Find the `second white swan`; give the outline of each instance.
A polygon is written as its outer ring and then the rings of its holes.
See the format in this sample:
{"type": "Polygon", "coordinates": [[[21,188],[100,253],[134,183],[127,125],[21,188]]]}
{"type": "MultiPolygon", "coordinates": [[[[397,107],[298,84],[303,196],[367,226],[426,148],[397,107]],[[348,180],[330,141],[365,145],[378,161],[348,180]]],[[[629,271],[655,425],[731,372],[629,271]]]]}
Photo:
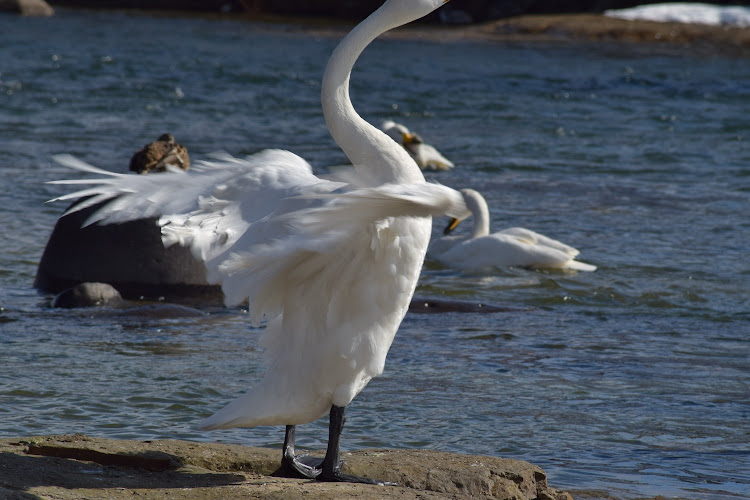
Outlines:
{"type": "Polygon", "coordinates": [[[420,168],[424,170],[449,170],[453,168],[454,164],[446,158],[433,146],[425,143],[419,135],[411,131],[403,125],[390,120],[386,120],[381,124],[381,128],[384,132],[405,149],[412,157],[420,168]]]}
{"type": "Polygon", "coordinates": [[[595,271],[597,266],[574,260],[579,253],[577,249],[558,241],[527,229],[516,227],[490,233],[490,220],[489,209],[485,200],[480,193],[472,189],[462,189],[461,192],[474,220],[474,226],[471,234],[460,236],[448,236],[458,224],[461,218],[453,218],[445,230],[445,236],[432,242],[428,251],[429,256],[451,267],[462,269],[476,269],[488,267],[506,267],[557,268],[585,271],[595,271]]]}

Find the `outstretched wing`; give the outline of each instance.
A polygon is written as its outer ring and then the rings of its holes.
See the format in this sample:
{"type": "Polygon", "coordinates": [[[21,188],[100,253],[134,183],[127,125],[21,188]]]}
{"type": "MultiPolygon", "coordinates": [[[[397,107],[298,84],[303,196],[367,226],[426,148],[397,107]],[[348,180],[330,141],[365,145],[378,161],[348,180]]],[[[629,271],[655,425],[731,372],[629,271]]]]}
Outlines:
{"type": "Polygon", "coordinates": [[[87,164],[69,155],[56,156],[55,160],[68,167],[102,176],[97,178],[52,181],[53,184],[87,186],[82,189],[56,198],[52,201],[87,198],[69,208],[67,214],[95,205],[102,205],[84,224],[102,223],[107,224],[158,216],[165,245],[179,244],[189,247],[196,258],[209,262],[231,247],[250,225],[279,210],[284,210],[290,198],[309,192],[329,192],[344,185],[340,183],[321,180],[313,174],[310,166],[305,160],[290,152],[281,150],[266,150],[242,159],[220,154],[211,161],[198,162],[189,173],[175,168],[161,174],[137,175],[112,173],[87,164]]]}
{"type": "Polygon", "coordinates": [[[328,260],[334,267],[336,260],[353,252],[374,252],[378,242],[362,240],[362,234],[378,234],[378,226],[387,227],[391,219],[397,217],[465,216],[467,210],[460,192],[438,184],[421,183],[400,185],[388,184],[373,188],[366,188],[345,192],[306,194],[297,199],[317,200],[321,203],[314,207],[279,213],[258,224],[278,228],[283,227],[287,234],[282,238],[260,238],[248,231],[247,236],[239,240],[235,250],[217,268],[224,276],[223,287],[228,303],[238,302],[250,297],[252,321],[260,321],[262,314],[272,318],[283,309],[284,289],[277,284],[304,281],[303,276],[311,274],[307,270],[325,268],[328,260]]]}
{"type": "Polygon", "coordinates": [[[300,268],[300,264],[315,254],[317,262],[335,258],[342,249],[358,251],[353,240],[371,225],[392,217],[466,216],[467,210],[460,192],[437,184],[385,185],[348,191],[343,191],[345,184],[320,179],[313,174],[307,162],[287,151],[269,150],[244,159],[224,156],[215,161],[198,164],[195,174],[176,171],[153,175],[128,175],[109,173],[68,156],[55,158],[73,169],[103,175],[99,178],[52,182],[58,184],[88,186],[84,189],[54,199],[61,200],[90,197],[68,210],[74,211],[96,204],[103,204],[86,223],[109,223],[158,216],[164,243],[189,246],[196,257],[206,262],[209,281],[222,284],[227,304],[237,304],[250,297],[255,319],[273,317],[282,311],[283,277],[300,268]]]}

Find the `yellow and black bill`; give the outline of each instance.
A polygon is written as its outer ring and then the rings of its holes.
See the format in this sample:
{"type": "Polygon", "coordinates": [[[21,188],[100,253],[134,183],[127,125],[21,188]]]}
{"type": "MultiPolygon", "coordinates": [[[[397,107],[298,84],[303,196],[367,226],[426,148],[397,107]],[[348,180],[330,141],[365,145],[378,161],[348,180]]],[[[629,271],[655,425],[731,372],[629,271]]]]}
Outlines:
{"type": "Polygon", "coordinates": [[[460,219],[454,218],[452,218],[449,223],[446,227],[443,232],[444,235],[449,235],[457,226],[460,222],[460,219]]]}

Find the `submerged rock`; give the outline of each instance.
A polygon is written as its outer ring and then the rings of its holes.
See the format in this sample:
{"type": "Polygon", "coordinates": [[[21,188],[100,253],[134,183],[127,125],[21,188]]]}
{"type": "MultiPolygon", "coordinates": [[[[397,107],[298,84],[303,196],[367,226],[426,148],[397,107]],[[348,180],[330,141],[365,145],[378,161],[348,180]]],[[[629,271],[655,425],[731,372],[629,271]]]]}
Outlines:
{"type": "Polygon", "coordinates": [[[153,319],[157,320],[166,319],[183,318],[204,317],[210,314],[197,308],[179,304],[161,303],[154,304],[136,305],[132,307],[123,308],[115,312],[114,316],[121,318],[153,319]]]}
{"type": "Polygon", "coordinates": [[[572,500],[569,494],[549,487],[544,470],[528,462],[493,457],[464,455],[425,450],[368,449],[344,454],[344,472],[396,482],[400,486],[382,486],[342,483],[328,483],[279,477],[280,450],[174,440],[132,441],[106,439],[75,435],[0,440],[0,496],[9,494],[14,498],[121,498],[136,496],[145,499],[159,499],[175,495],[183,499],[312,498],[343,499],[353,498],[370,499],[398,498],[402,500],[431,499],[451,499],[467,497],[512,500],[572,500]]]}
{"type": "Polygon", "coordinates": [[[122,296],[115,288],[106,283],[84,282],[65,290],[56,296],[52,303],[52,307],[67,308],[88,307],[106,305],[120,305],[123,301],[122,296]]]}
{"type": "Polygon", "coordinates": [[[510,312],[515,311],[512,309],[475,302],[419,297],[413,297],[409,307],[409,312],[420,313],[442,313],[451,312],[474,313],[487,313],[510,312]]]}

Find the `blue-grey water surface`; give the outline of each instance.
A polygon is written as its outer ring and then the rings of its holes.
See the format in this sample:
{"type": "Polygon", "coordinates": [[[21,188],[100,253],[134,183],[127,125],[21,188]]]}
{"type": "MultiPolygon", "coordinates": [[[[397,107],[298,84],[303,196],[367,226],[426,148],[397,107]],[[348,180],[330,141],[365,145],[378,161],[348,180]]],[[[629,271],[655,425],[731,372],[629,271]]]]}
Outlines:
{"type": "MultiPolygon", "coordinates": [[[[703,499],[750,498],[750,89],[749,60],[688,50],[622,45],[449,41],[393,38],[377,42],[365,52],[351,79],[354,105],[372,123],[391,117],[414,129],[457,164],[453,172],[428,175],[446,185],[481,189],[491,206],[494,230],[520,224],[580,248],[582,260],[600,266],[594,274],[511,269],[466,274],[427,262],[416,295],[483,302],[508,308],[499,314],[408,314],[390,351],[384,375],[372,381],[351,406],[342,447],[416,447],[524,459],[544,467],[553,487],[604,491],[621,498],[658,495],[703,499]]],[[[3,225],[0,247],[0,437],[79,432],[102,437],[139,439],[174,438],[280,447],[283,430],[277,427],[201,432],[194,425],[253,384],[263,373],[257,338],[242,310],[215,310],[200,318],[155,318],[137,311],[50,309],[50,297],[32,288],[36,267],[51,230],[64,205],[43,203],[65,190],[43,182],[77,175],[51,162],[51,155],[65,151],[104,168],[125,172],[131,153],[164,132],[172,132],[196,160],[218,149],[239,155],[279,146],[304,156],[317,169],[347,161],[328,135],[319,107],[320,76],[338,36],[316,35],[293,26],[62,10],[51,20],[0,15],[0,207],[3,225]]],[[[300,446],[325,447],[326,419],[300,428],[300,446]]]]}

